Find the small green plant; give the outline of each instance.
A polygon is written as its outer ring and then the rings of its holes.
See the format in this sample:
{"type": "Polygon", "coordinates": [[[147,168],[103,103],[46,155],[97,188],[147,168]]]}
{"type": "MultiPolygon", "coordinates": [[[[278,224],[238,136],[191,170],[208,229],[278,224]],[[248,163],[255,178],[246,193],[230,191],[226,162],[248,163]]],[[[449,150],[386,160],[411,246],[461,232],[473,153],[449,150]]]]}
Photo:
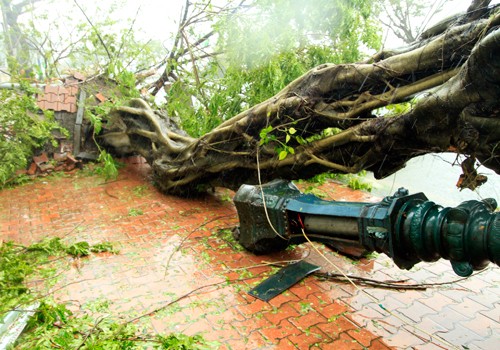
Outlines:
{"type": "Polygon", "coordinates": [[[131,208],[128,213],[128,215],[134,217],[134,216],[138,216],[143,215],[143,211],[141,209],[131,208]]]}
{"type": "Polygon", "coordinates": [[[398,104],[393,104],[380,108],[375,111],[373,111],[377,114],[382,115],[385,117],[392,117],[401,115],[405,113],[408,113],[413,107],[417,99],[413,99],[412,101],[400,103],[398,104]]]}
{"type": "Polygon", "coordinates": [[[379,253],[375,252],[371,252],[369,253],[364,256],[365,258],[370,260],[375,259],[380,255],[379,253]]]}
{"type": "Polygon", "coordinates": [[[119,250],[110,242],[101,242],[103,243],[99,243],[95,244],[90,247],[90,251],[95,253],[108,252],[110,253],[117,254],[119,253],[119,250]]]}
{"type": "Polygon", "coordinates": [[[311,303],[305,302],[301,302],[299,303],[300,307],[300,313],[304,315],[305,314],[306,314],[310,311],[314,310],[314,309],[311,303]]]}
{"type": "Polygon", "coordinates": [[[138,185],[140,186],[135,186],[132,190],[135,196],[140,197],[144,196],[148,188],[149,188],[148,185],[138,185]]]}
{"type": "Polygon", "coordinates": [[[221,196],[221,200],[225,202],[232,202],[232,199],[231,194],[229,190],[227,190],[223,192],[221,196]]]}

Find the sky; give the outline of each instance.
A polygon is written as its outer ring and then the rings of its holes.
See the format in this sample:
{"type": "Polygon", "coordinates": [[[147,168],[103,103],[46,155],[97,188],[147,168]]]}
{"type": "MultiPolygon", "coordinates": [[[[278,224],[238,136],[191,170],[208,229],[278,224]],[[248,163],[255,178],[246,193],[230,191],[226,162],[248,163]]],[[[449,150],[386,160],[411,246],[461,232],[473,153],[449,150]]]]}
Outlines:
{"type": "MultiPolygon", "coordinates": [[[[140,7],[137,24],[147,33],[155,38],[164,39],[170,33],[176,29],[176,23],[179,18],[180,12],[186,0],[124,0],[126,5],[117,11],[132,18],[140,7]]],[[[451,0],[445,3],[444,10],[435,17],[430,23],[431,25],[446,17],[467,9],[472,0],[451,0]]],[[[103,4],[113,2],[109,0],[94,1],[90,1],[78,0],[86,5],[94,3],[103,4]]],[[[493,0],[492,4],[498,3],[500,0],[493,0]]],[[[64,0],[67,2],[72,2],[72,0],[64,0]]]]}
{"type": "MultiPolygon", "coordinates": [[[[76,0],[90,19],[96,23],[108,17],[118,22],[122,29],[128,29],[128,19],[137,18],[134,27],[134,33],[136,38],[143,42],[151,40],[158,42],[166,51],[171,48],[173,38],[185,0],[76,0]],[[118,6],[112,7],[113,4],[121,4],[118,6]]],[[[54,23],[58,23],[60,27],[59,32],[71,33],[76,23],[86,23],[85,17],[75,4],[75,0],[44,0],[36,4],[37,10],[25,16],[23,20],[36,19],[39,30],[46,31],[54,30],[54,23]],[[43,12],[47,17],[46,21],[40,22],[40,16],[43,12]],[[70,20],[64,21],[65,18],[70,20]]],[[[432,20],[429,26],[443,18],[461,11],[465,11],[471,0],[450,0],[445,2],[445,9],[432,20]]],[[[384,46],[386,49],[395,48],[404,44],[392,35],[386,33],[384,46]]],[[[217,3],[224,3],[226,0],[211,0],[217,3]]],[[[69,40],[54,40],[63,43],[69,40]]],[[[497,4],[500,0],[495,0],[491,2],[497,4]]],[[[436,0],[435,3],[439,3],[445,0],[436,0]]]]}
{"type": "MultiPolygon", "coordinates": [[[[108,17],[116,21],[123,26],[127,26],[127,20],[136,17],[134,29],[147,39],[167,40],[176,29],[180,13],[185,0],[76,0],[83,9],[92,22],[98,22],[108,17]]],[[[34,11],[23,14],[19,20],[25,23],[31,21],[35,22],[39,31],[49,31],[54,28],[53,24],[57,22],[63,25],[63,30],[70,31],[77,23],[87,23],[85,17],[75,4],[74,0],[44,0],[36,3],[34,11]]],[[[21,0],[11,0],[16,4],[21,0]]]]}
{"type": "MultiPolygon", "coordinates": [[[[169,43],[173,34],[176,30],[182,8],[185,4],[185,0],[76,0],[94,22],[109,16],[125,26],[127,18],[134,18],[137,13],[136,23],[134,27],[137,38],[147,41],[151,39],[157,40],[166,47],[170,47],[169,43]],[[122,5],[112,9],[110,5],[120,3],[122,5]]],[[[32,16],[38,16],[42,12],[46,13],[48,17],[44,24],[39,24],[42,30],[58,19],[65,18],[70,12],[72,21],[66,24],[68,26],[66,30],[71,32],[71,27],[76,23],[86,21],[84,16],[77,8],[74,3],[75,0],[46,0],[36,4],[40,10],[35,12],[32,16]]],[[[445,17],[466,9],[472,0],[451,0],[446,2],[445,9],[437,16],[433,20],[430,24],[434,23],[445,17]]],[[[224,0],[212,0],[218,3],[224,2],[224,0]]],[[[500,0],[495,0],[491,3],[498,3],[500,0]]],[[[436,0],[436,4],[444,0],[436,0]]]]}
{"type": "MultiPolygon", "coordinates": [[[[142,33],[138,36],[144,35],[144,39],[153,39],[161,41],[169,40],[176,28],[182,8],[186,0],[77,0],[81,7],[83,7],[91,19],[96,19],[104,17],[112,13],[112,19],[122,20],[135,17],[137,12],[136,28],[142,33]],[[119,1],[124,5],[118,7],[111,12],[110,5],[119,1]]],[[[49,17],[60,17],[68,13],[68,11],[74,11],[76,21],[85,21],[84,17],[76,8],[74,4],[74,0],[52,0],[48,6],[49,17]]],[[[445,17],[466,9],[470,3],[470,0],[455,0],[451,1],[446,1],[445,9],[431,21],[431,24],[436,22],[445,17]]],[[[500,0],[495,0],[491,3],[498,3],[500,0]]]]}
{"type": "Polygon", "coordinates": [[[161,41],[169,39],[174,31],[176,30],[180,15],[185,1],[177,0],[128,0],[126,8],[120,10],[130,17],[134,16],[138,9],[137,27],[142,29],[144,33],[153,38],[161,41]]]}

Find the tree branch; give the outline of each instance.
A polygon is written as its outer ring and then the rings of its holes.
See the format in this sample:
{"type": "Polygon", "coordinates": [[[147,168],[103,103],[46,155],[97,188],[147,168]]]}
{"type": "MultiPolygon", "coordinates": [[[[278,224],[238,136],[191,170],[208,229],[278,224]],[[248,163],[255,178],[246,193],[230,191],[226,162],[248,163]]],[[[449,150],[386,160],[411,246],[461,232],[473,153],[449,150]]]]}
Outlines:
{"type": "Polygon", "coordinates": [[[105,50],[107,54],[109,60],[111,61],[114,59],[113,58],[108,48],[100,34],[98,30],[97,30],[92,22],[83,9],[78,3],[77,0],[73,0],[75,4],[80,10],[86,19],[89,24],[90,24],[97,36],[101,44],[105,50]]]}
{"type": "Polygon", "coordinates": [[[324,172],[354,173],[364,169],[372,171],[378,179],[399,170],[410,158],[427,153],[453,150],[479,160],[486,166],[500,173],[500,150],[497,132],[488,132],[484,125],[495,126],[500,118],[500,61],[492,58],[500,57],[499,32],[500,14],[496,12],[487,18],[450,28],[447,32],[433,37],[389,55],[379,54],[369,63],[320,65],[292,82],[276,95],[231,118],[198,139],[187,137],[166,118],[156,114],[148,107],[132,100],[132,106],[118,108],[113,116],[116,121],[102,137],[103,142],[124,147],[115,147],[115,152],[140,152],[150,161],[157,186],[164,192],[183,195],[190,195],[214,186],[236,189],[243,183],[256,184],[260,175],[263,182],[276,178],[290,179],[305,178],[324,172]],[[381,107],[412,100],[419,93],[410,110],[396,116],[379,116],[374,112],[381,107]],[[276,150],[286,156],[278,159],[276,150]]]}

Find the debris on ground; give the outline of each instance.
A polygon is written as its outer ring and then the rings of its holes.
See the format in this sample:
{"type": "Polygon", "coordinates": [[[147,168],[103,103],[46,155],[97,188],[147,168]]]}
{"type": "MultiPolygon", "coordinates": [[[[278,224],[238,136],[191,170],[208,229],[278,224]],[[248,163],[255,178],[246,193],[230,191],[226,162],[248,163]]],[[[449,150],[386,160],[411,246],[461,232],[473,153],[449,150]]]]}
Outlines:
{"type": "Polygon", "coordinates": [[[46,152],[43,152],[39,155],[33,157],[33,161],[25,172],[26,175],[33,176],[45,176],[53,172],[61,171],[68,172],[73,170],[77,168],[80,169],[83,167],[82,162],[74,157],[70,152],[54,152],[50,158],[46,152]]]}

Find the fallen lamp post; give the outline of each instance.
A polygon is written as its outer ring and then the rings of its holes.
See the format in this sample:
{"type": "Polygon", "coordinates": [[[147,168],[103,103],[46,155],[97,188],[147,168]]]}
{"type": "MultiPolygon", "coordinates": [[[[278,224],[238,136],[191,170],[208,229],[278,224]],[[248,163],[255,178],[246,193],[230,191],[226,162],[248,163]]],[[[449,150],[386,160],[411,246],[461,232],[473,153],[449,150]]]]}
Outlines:
{"type": "Polygon", "coordinates": [[[310,194],[302,194],[293,183],[282,180],[275,180],[261,186],[242,185],[235,195],[234,202],[238,213],[240,224],[234,233],[235,237],[244,248],[258,254],[268,253],[285,249],[288,245],[306,242],[305,234],[311,240],[322,242],[345,254],[358,257],[374,251],[388,255],[400,269],[410,269],[420,261],[433,262],[441,258],[449,260],[455,273],[464,277],[471,275],[473,271],[483,269],[491,262],[500,266],[500,212],[494,212],[498,202],[491,198],[480,201],[472,200],[464,202],[454,208],[444,208],[427,199],[423,193],[409,194],[406,189],[400,188],[393,196],[389,196],[377,203],[327,201],[310,194]]]}

